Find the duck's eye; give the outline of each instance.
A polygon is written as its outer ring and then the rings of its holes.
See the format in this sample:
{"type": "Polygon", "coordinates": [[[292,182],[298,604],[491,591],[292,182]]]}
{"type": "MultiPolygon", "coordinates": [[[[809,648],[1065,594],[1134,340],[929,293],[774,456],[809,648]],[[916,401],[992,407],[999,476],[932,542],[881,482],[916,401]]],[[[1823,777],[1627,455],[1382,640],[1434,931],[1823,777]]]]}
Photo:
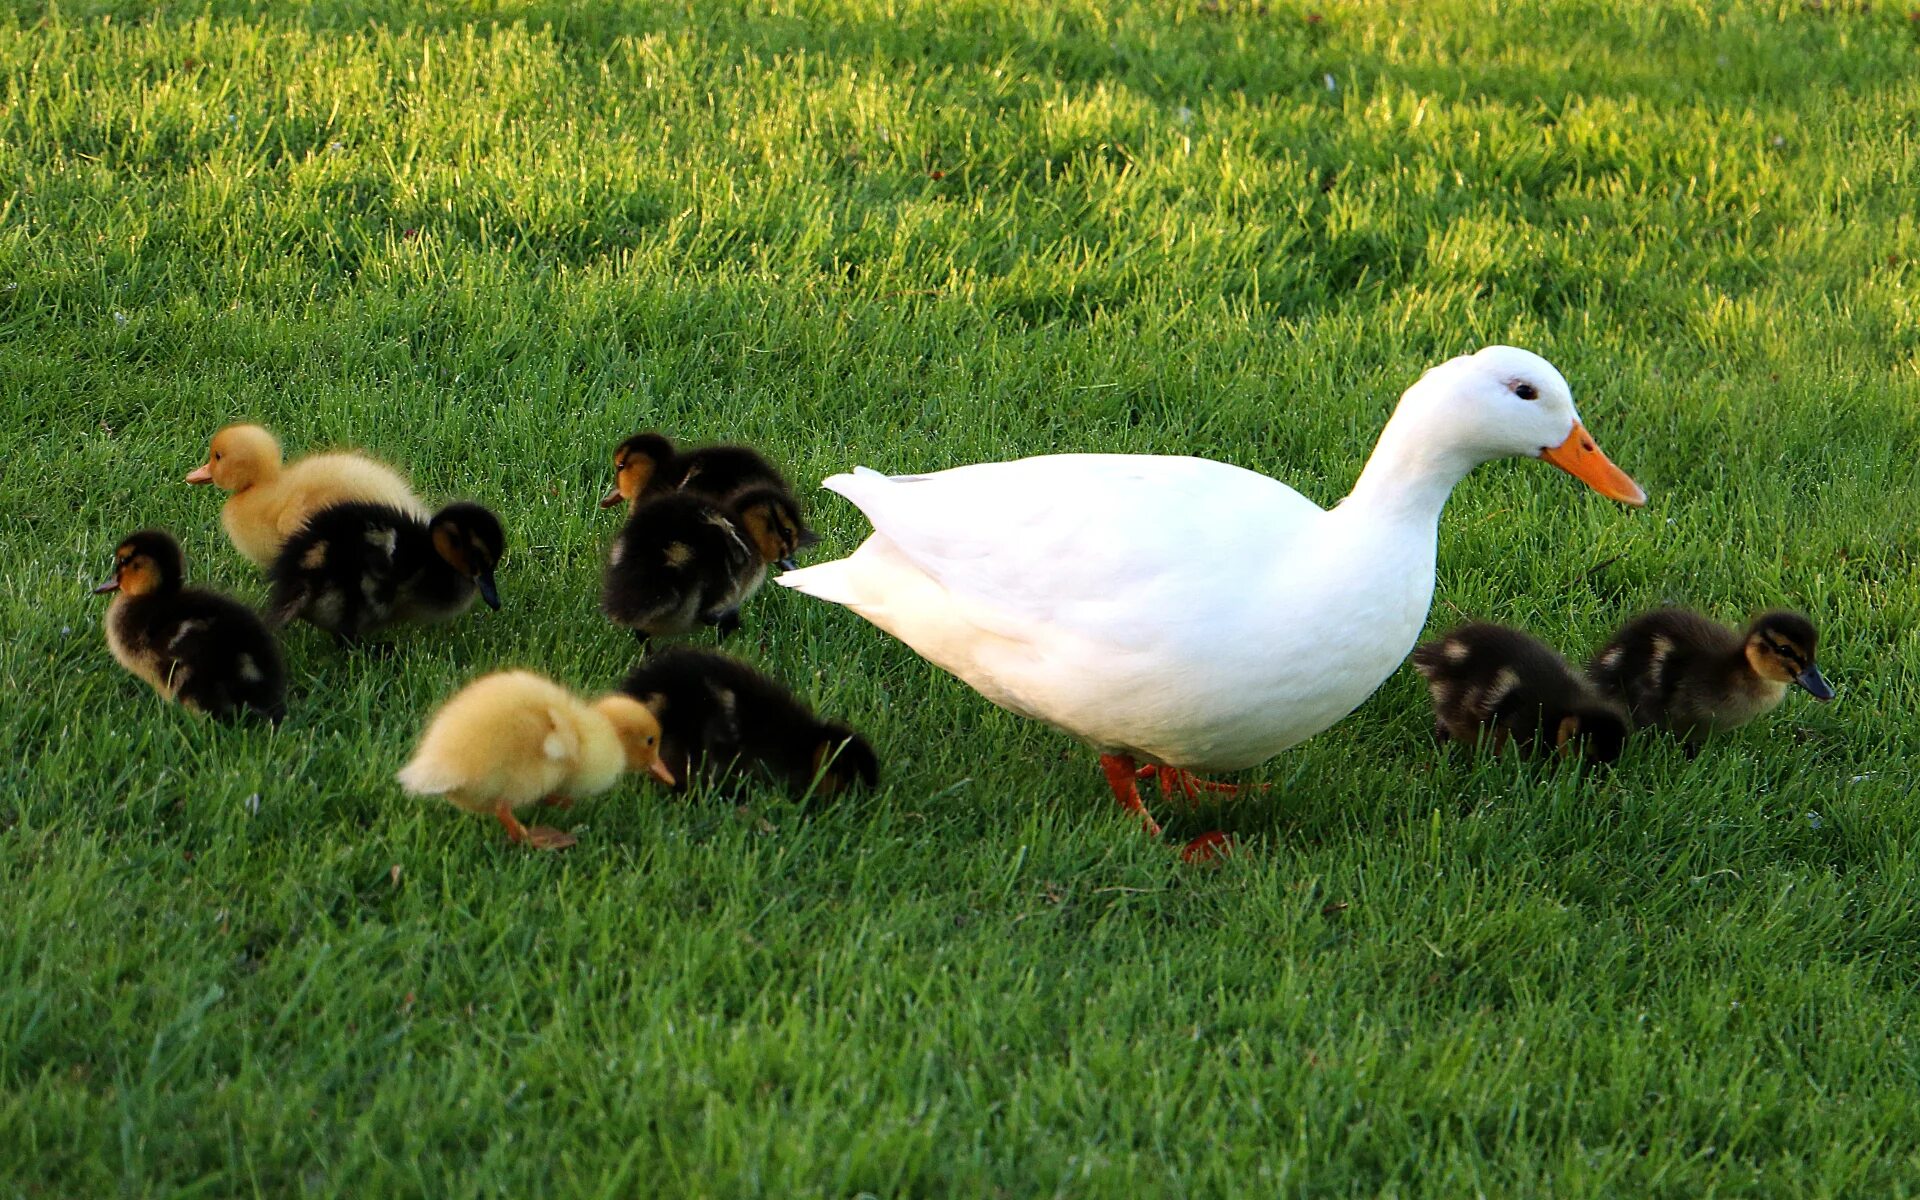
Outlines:
{"type": "Polygon", "coordinates": [[[217,462],[221,460],[223,456],[223,452],[215,452],[213,455],[213,460],[217,462]]]}
{"type": "Polygon", "coordinates": [[[1530,383],[1521,382],[1514,386],[1515,395],[1524,400],[1531,401],[1538,399],[1537,389],[1530,383]]]}

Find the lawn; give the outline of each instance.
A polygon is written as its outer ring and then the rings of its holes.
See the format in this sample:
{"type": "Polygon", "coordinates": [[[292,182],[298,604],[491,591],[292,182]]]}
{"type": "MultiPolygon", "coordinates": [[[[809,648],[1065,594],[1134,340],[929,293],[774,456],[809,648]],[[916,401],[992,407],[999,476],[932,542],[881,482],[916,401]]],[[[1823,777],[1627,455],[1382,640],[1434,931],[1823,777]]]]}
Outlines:
{"type": "Polygon", "coordinates": [[[563,4],[384,0],[18,3],[0,17],[0,735],[0,1193],[8,1196],[1243,1195],[1860,1196],[1920,1193],[1920,815],[1911,799],[1920,733],[1920,311],[1920,23],[1892,4],[930,0],[563,4]],[[1629,512],[1535,462],[1496,463],[1463,484],[1443,519],[1433,629],[1467,615],[1516,622],[1581,655],[1637,607],[1684,601],[1731,621],[1776,604],[1813,613],[1836,703],[1800,696],[1694,759],[1651,737],[1602,778],[1439,752],[1410,667],[1344,723],[1250,775],[1270,793],[1193,813],[1150,794],[1172,844],[1150,843],[1117,812],[1086,749],[998,710],[846,611],[769,587],[729,646],[868,733],[883,759],[883,789],[808,813],[769,791],[677,798],[635,781],[567,815],[582,845],[561,856],[518,851],[489,823],[402,796],[391,779],[436,700],[480,670],[530,664],[588,691],[616,682],[635,648],[594,611],[613,443],[638,428],[763,445],[804,485],[823,560],[865,535],[858,513],[811,482],[855,463],[904,472],[1056,450],[1196,453],[1275,474],[1324,504],[1344,495],[1399,393],[1429,364],[1494,341],[1535,348],[1563,369],[1595,437],[1652,497],[1629,512]],[[192,577],[259,603],[265,587],[219,532],[216,496],[181,483],[217,425],[266,422],[296,451],[357,443],[409,468],[425,495],[491,504],[510,530],[503,610],[396,637],[392,655],[343,654],[309,627],[287,631],[292,712],[279,729],[215,727],[159,702],[106,656],[94,584],[124,532],[159,524],[181,536],[192,577]],[[1244,847],[1218,870],[1181,867],[1174,848],[1218,826],[1244,847]]]}

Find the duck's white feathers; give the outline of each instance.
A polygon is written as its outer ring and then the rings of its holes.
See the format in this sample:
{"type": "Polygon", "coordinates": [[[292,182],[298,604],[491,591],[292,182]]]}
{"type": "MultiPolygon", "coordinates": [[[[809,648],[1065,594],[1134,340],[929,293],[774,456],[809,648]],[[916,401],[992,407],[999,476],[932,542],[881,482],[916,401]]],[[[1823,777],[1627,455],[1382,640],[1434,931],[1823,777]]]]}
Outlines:
{"type": "Polygon", "coordinates": [[[1431,541],[1422,577],[1416,535],[1414,569],[1384,583],[1329,570],[1327,561],[1361,553],[1365,530],[1329,537],[1340,521],[1280,482],[1241,468],[1194,458],[1066,454],[965,467],[933,474],[892,478],[861,470],[825,482],[860,507],[876,531],[850,558],[782,575],[779,583],[850,607],[1011,711],[1051,722],[1101,748],[1195,769],[1228,770],[1250,766],[1323,729],[1357,706],[1399,662],[1416,638],[1431,590],[1431,541]],[[1349,667],[1316,673],[1311,664],[1344,651],[1349,667]]]}
{"type": "Polygon", "coordinates": [[[1054,724],[1103,750],[1197,771],[1250,767],[1333,724],[1364,701],[1413,647],[1432,597],[1438,517],[1452,488],[1480,462],[1564,447],[1579,423],[1565,379],[1548,362],[1522,349],[1491,347],[1435,366],[1404,394],[1349,497],[1325,512],[1277,480],[1233,466],[1196,458],[1090,455],[1047,456],[892,478],[861,470],[826,481],[867,515],[875,532],[848,558],[783,575],[779,583],[850,607],[1005,708],[1054,724]]]}

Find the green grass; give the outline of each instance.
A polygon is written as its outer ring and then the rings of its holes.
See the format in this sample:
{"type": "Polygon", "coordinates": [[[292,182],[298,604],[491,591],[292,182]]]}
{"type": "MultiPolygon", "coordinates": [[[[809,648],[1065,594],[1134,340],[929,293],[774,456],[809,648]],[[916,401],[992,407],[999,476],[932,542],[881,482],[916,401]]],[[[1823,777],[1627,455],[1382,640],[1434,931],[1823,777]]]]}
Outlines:
{"type": "MultiPolygon", "coordinates": [[[[0,1193],[22,1196],[541,1195],[1893,1195],[1920,1192],[1920,818],[1912,801],[1920,694],[1919,445],[1920,29],[1893,4],[1363,3],[1106,3],[1072,0],[802,0],[798,3],[227,2],[181,7],[20,1],[0,26],[0,656],[0,1193]],[[1205,454],[1274,473],[1323,503],[1343,495],[1398,393],[1429,363],[1498,340],[1536,348],[1564,369],[1596,437],[1653,497],[1630,513],[1536,464],[1496,464],[1463,484],[1443,521],[1435,627],[1467,614],[1517,622],[1582,653],[1636,607],[1682,600],[1730,619],[1779,603],[1814,613],[1837,704],[1789,703],[1693,760],[1654,740],[1596,781],[1435,752],[1422,693],[1405,669],[1350,720],[1255,773],[1269,796],[1192,815],[1160,802],[1173,841],[1224,825],[1249,851],[1217,871],[1183,869],[1118,815],[1085,750],[995,709],[846,612],[771,588],[732,647],[870,733],[887,773],[880,794],[807,815],[773,797],[673,799],[635,783],[575,811],[581,847],[562,857],[515,852],[487,824],[402,798],[390,778],[434,702],[481,669],[529,663],[587,690],[616,681],[633,651],[591,603],[611,518],[593,509],[615,440],[638,427],[765,444],[804,482],[856,463],[905,471],[1074,448],[1205,454]],[[402,638],[394,658],[343,657],[308,628],[289,631],[292,716],[279,731],[218,729],[161,705],[106,657],[93,583],[122,533],[156,523],[181,535],[194,577],[258,601],[264,589],[219,534],[216,497],[179,483],[218,424],[262,419],[297,450],[357,442],[409,467],[425,493],[495,505],[513,535],[503,611],[402,638]]],[[[836,497],[809,493],[826,554],[850,550],[865,527],[836,497]]]]}

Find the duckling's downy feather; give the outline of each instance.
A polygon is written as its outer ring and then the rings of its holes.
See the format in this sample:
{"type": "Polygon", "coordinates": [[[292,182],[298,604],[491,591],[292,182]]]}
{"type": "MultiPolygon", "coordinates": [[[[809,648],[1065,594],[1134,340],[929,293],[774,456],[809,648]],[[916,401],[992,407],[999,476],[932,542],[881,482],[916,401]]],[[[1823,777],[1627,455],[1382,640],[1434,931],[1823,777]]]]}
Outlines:
{"type": "Polygon", "coordinates": [[[611,722],[552,681],[530,672],[509,671],[483,677],[455,694],[432,717],[413,759],[395,775],[405,789],[415,794],[441,796],[469,811],[491,812],[500,802],[517,809],[554,794],[589,795],[608,789],[626,768],[626,752],[611,722]]]}

